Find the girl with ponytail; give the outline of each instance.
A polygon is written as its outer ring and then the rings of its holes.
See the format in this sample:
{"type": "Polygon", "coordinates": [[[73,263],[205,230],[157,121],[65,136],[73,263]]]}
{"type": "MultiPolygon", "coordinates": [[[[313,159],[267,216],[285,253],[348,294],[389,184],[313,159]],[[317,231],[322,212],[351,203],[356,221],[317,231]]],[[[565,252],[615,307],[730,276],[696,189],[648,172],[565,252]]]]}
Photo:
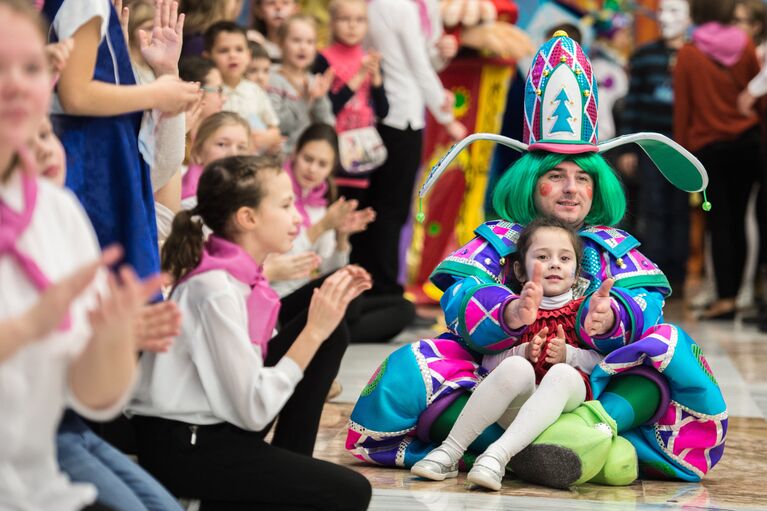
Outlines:
{"type": "Polygon", "coordinates": [[[203,500],[203,507],[217,509],[229,506],[269,508],[279,501],[282,506],[346,509],[366,509],[371,493],[370,484],[360,475],[345,468],[311,458],[324,401],[350,339],[342,319],[351,300],[370,287],[370,276],[359,267],[345,266],[330,276],[313,294],[308,308],[284,323],[274,336],[281,301],[263,276],[262,265],[268,254],[290,251],[302,219],[295,208],[292,183],[277,161],[271,157],[233,156],[210,163],[201,174],[197,191],[197,206],[176,216],[172,231],[163,248],[162,267],[177,280],[172,294],[183,314],[182,333],[168,352],[160,357],[148,353],[141,359],[142,377],[130,409],[136,423],[139,461],[178,497],[203,500]],[[278,421],[271,444],[263,439],[278,415],[278,421]],[[204,242],[203,225],[213,232],[204,242]],[[296,485],[296,474],[301,474],[301,483],[296,485]]]}

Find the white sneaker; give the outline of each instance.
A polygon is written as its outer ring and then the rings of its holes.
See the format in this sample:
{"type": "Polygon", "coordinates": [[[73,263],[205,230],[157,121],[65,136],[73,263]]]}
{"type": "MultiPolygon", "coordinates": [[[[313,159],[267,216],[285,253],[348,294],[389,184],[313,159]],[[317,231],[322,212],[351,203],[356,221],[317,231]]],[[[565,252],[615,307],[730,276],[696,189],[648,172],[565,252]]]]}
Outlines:
{"type": "Polygon", "coordinates": [[[499,491],[502,486],[502,480],[505,474],[505,465],[497,458],[492,454],[484,453],[477,457],[472,467],[467,476],[467,481],[476,485],[495,491],[499,491]],[[496,468],[500,466],[500,471],[496,468]]]}
{"type": "Polygon", "coordinates": [[[417,476],[434,481],[442,481],[448,478],[452,478],[457,477],[458,471],[458,462],[444,463],[435,459],[443,455],[450,460],[450,456],[443,448],[439,447],[429,453],[421,460],[414,464],[411,468],[411,473],[417,476]]]}

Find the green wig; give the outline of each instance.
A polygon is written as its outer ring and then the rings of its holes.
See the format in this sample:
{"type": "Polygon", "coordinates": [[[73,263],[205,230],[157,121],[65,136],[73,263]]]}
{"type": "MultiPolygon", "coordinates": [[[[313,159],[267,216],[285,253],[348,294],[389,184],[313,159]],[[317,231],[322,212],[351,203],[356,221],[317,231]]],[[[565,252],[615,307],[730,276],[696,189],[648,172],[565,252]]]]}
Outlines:
{"type": "Polygon", "coordinates": [[[622,220],[626,210],[625,194],[620,181],[612,167],[597,153],[586,153],[569,155],[538,151],[534,151],[525,154],[501,177],[494,189],[492,203],[495,210],[501,218],[526,225],[539,216],[534,200],[536,185],[541,176],[564,161],[571,161],[587,173],[594,181],[593,201],[589,212],[585,219],[585,225],[599,225],[614,226],[622,220]]]}

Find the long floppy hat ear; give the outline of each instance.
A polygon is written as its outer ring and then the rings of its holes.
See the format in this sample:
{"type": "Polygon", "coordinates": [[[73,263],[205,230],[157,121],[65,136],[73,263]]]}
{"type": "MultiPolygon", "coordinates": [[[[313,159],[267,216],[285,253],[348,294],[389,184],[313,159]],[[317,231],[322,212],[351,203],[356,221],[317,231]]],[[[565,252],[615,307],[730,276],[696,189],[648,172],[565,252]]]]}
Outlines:
{"type": "Polygon", "coordinates": [[[475,141],[483,140],[495,142],[520,152],[526,152],[528,149],[528,145],[515,139],[495,134],[487,133],[476,133],[466,137],[459,142],[452,146],[450,150],[443,156],[437,164],[433,166],[428,176],[419,191],[419,197],[424,197],[447,168],[463,149],[475,141]]]}
{"type": "Polygon", "coordinates": [[[692,154],[680,145],[669,138],[658,133],[646,132],[626,135],[612,139],[603,143],[598,146],[599,153],[630,143],[635,143],[643,150],[669,182],[676,187],[687,192],[697,192],[705,190],[708,184],[708,175],[702,163],[692,154]]]}

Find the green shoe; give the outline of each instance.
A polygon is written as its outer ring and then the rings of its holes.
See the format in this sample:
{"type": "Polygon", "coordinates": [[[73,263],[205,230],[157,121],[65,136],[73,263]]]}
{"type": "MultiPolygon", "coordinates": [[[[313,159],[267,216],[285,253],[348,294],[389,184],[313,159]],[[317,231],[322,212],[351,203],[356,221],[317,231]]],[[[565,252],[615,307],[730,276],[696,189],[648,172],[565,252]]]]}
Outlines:
{"type": "Polygon", "coordinates": [[[617,438],[617,426],[598,401],[587,401],[572,412],[563,414],[557,421],[548,428],[529,446],[512,458],[509,466],[520,479],[555,488],[566,488],[584,483],[591,480],[600,472],[608,458],[615,438],[617,438]]]}
{"type": "Polygon", "coordinates": [[[621,436],[617,436],[614,440],[605,463],[597,475],[588,482],[613,486],[627,486],[634,482],[638,476],[638,460],[636,451],[633,445],[627,440],[621,436]]]}

